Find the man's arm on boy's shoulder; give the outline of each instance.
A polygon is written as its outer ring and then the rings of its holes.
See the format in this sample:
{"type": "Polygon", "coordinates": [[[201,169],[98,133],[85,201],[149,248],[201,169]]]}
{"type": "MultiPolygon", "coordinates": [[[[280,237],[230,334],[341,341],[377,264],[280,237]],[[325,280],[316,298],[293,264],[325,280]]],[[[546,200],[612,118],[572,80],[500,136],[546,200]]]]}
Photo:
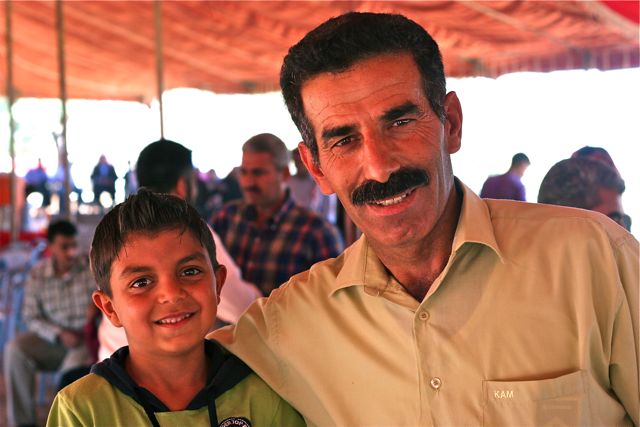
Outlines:
{"type": "Polygon", "coordinates": [[[273,311],[268,310],[269,298],[261,298],[253,303],[249,308],[240,318],[236,324],[218,329],[207,335],[207,339],[212,339],[217,341],[242,360],[268,384],[278,394],[283,395],[286,382],[284,373],[282,369],[281,360],[282,355],[278,353],[279,348],[278,339],[277,320],[273,318],[273,311]]]}

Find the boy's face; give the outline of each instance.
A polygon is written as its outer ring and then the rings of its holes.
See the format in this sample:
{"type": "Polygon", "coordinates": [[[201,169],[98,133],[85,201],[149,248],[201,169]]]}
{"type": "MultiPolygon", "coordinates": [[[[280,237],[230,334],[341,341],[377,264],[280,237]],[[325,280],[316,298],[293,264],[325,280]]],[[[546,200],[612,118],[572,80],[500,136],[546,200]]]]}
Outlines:
{"type": "Polygon", "coordinates": [[[131,351],[152,355],[179,355],[201,348],[203,340],[214,324],[217,310],[218,297],[226,276],[225,266],[219,266],[215,271],[206,249],[188,230],[182,234],[177,230],[166,230],[154,235],[135,233],[130,235],[111,266],[111,297],[101,292],[94,292],[93,300],[115,326],[124,327],[131,351]]]}

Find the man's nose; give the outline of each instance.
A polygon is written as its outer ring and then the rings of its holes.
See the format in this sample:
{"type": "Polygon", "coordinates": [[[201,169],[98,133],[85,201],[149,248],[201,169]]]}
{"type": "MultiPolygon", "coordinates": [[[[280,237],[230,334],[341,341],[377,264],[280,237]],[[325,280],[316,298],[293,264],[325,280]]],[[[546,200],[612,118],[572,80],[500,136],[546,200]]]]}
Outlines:
{"type": "Polygon", "coordinates": [[[379,132],[374,131],[364,135],[363,148],[363,154],[362,165],[364,172],[364,179],[385,183],[391,174],[399,169],[401,165],[396,161],[392,146],[379,132]]]}

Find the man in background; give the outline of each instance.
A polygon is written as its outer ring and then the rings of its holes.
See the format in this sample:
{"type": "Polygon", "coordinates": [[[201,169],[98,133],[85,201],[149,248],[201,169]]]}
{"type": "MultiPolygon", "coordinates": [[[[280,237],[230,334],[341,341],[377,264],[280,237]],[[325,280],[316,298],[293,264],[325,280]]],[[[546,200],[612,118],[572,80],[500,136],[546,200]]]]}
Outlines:
{"type": "Polygon", "coordinates": [[[234,259],[242,270],[244,277],[257,285],[265,296],[295,274],[307,269],[316,262],[336,256],[343,250],[342,240],[337,229],[316,213],[295,204],[287,187],[290,177],[289,166],[289,153],[284,143],[274,135],[265,133],[254,136],[244,143],[242,161],[240,169],[240,183],[244,196],[243,200],[229,203],[213,217],[212,226],[219,234],[234,259]]]}
{"type": "Polygon", "coordinates": [[[94,168],[91,175],[91,179],[93,187],[94,199],[94,204],[100,204],[100,197],[103,192],[107,192],[111,198],[111,205],[115,204],[115,183],[117,179],[117,175],[113,166],[107,160],[105,155],[101,155],[98,162],[94,168]]]}
{"type": "Polygon", "coordinates": [[[526,192],[521,180],[526,170],[530,164],[529,158],[523,153],[518,153],[513,156],[511,165],[509,169],[505,174],[489,177],[485,182],[480,193],[480,197],[484,198],[503,199],[526,201],[526,192]]]}
{"type": "Polygon", "coordinates": [[[574,157],[557,162],[547,173],[542,181],[538,196],[538,202],[541,203],[573,207],[591,210],[604,214],[629,231],[631,227],[631,219],[623,210],[621,198],[625,190],[625,184],[616,169],[607,162],[585,157],[574,157]]]}
{"type": "Polygon", "coordinates": [[[22,315],[28,331],[19,335],[7,344],[4,351],[4,372],[7,394],[7,412],[9,425],[25,426],[34,425],[36,421],[35,388],[35,377],[38,371],[64,371],[86,364],[90,358],[90,353],[84,340],[83,330],[86,320],[86,309],[92,303],[91,295],[96,286],[89,269],[87,258],[78,256],[77,228],[65,219],[50,223],[47,231],[48,251],[51,255],[33,267],[25,284],[25,293],[22,311],[22,315]]]}

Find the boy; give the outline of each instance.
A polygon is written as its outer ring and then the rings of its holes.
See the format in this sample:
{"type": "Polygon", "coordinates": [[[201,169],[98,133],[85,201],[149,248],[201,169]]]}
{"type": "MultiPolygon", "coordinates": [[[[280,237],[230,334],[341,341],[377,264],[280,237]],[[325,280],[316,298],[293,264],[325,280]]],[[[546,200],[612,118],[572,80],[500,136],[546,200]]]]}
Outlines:
{"type": "Polygon", "coordinates": [[[91,373],[61,391],[55,398],[47,421],[48,426],[95,425],[171,425],[288,426],[305,425],[300,415],[275,393],[243,363],[214,343],[203,340],[215,321],[219,293],[226,276],[226,267],[217,263],[214,242],[209,228],[194,209],[183,200],[166,194],[155,194],[144,189],[113,209],[102,219],[95,232],[90,255],[91,265],[99,290],[94,292],[93,301],[108,319],[116,326],[124,328],[129,345],[118,350],[108,359],[93,366],[91,373]]]}

